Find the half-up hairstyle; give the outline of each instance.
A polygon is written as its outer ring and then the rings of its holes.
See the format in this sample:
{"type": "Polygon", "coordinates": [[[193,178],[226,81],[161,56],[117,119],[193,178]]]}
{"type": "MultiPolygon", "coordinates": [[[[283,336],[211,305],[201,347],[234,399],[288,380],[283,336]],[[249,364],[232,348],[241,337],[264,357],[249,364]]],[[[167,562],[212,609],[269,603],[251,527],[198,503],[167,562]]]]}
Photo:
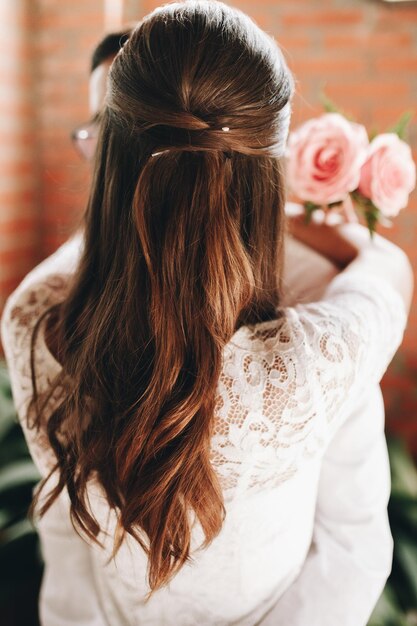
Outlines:
{"type": "MultiPolygon", "coordinates": [[[[137,540],[148,555],[148,579],[151,592],[166,584],[190,557],[191,513],[204,530],[206,548],[221,529],[225,514],[221,487],[209,457],[218,379],[221,373],[223,349],[240,326],[278,317],[283,257],[284,208],[285,194],[281,162],[288,132],[293,81],[277,44],[244,13],[218,1],[190,0],[158,7],[137,25],[111,65],[105,105],[102,112],[92,187],[84,219],[85,246],[63,302],[47,310],[50,335],[56,338],[62,369],[50,389],[65,388],[61,402],[48,419],[47,435],[56,455],[59,481],[40,510],[42,516],[64,487],[69,491],[73,526],[95,541],[100,529],[88,505],[87,482],[94,477],[100,483],[119,522],[114,554],[127,532],[137,540]]],[[[37,408],[34,422],[40,428],[42,411],[37,408]]],[[[39,408],[35,383],[32,405],[39,408]]]]}

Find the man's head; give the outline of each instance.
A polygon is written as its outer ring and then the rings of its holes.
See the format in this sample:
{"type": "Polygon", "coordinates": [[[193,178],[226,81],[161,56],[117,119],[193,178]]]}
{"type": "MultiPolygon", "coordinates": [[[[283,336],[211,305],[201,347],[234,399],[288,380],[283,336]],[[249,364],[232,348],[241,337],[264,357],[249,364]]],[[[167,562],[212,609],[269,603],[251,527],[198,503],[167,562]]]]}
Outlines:
{"type": "Polygon", "coordinates": [[[107,77],[110,66],[114,58],[128,38],[131,31],[129,30],[109,34],[100,41],[92,53],[90,69],[89,92],[89,105],[91,117],[96,115],[100,110],[103,103],[106,89],[107,77]]]}
{"type": "Polygon", "coordinates": [[[122,31],[108,34],[99,42],[92,53],[90,67],[89,92],[89,103],[90,119],[76,128],[72,133],[72,139],[77,149],[83,156],[89,160],[93,157],[95,148],[97,131],[97,118],[103,104],[106,91],[107,79],[108,73],[112,62],[118,52],[129,37],[132,29],[127,29],[122,31]]]}

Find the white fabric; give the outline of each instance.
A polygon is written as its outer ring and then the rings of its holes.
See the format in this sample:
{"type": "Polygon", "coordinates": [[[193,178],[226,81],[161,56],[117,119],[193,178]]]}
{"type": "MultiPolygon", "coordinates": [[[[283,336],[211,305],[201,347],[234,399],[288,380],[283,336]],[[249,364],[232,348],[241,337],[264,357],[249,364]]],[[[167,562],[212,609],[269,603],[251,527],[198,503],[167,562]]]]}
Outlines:
{"type": "MultiPolygon", "coordinates": [[[[41,626],[174,626],[364,626],[383,588],[391,567],[392,545],[386,510],[390,487],[388,461],[383,430],[384,414],[378,383],[402,339],[406,321],[405,306],[397,293],[384,280],[341,274],[325,286],[336,270],[299,244],[288,239],[286,266],[287,299],[284,318],[240,328],[224,350],[224,367],[219,381],[211,459],[223,486],[227,515],[222,532],[204,552],[196,550],[203,537],[197,525],[193,539],[194,564],[184,566],[170,584],[145,603],[142,598],[147,592],[145,554],[129,536],[114,561],[107,562],[112,545],[111,535],[115,522],[98,485],[90,484],[90,503],[102,526],[105,550],[86,544],[75,532],[68,518],[68,496],[65,491],[38,524],[46,566],[40,600],[41,626]],[[316,302],[308,302],[308,281],[312,289],[316,302]]],[[[46,440],[27,428],[23,418],[30,395],[29,340],[33,325],[43,310],[65,294],[65,275],[74,270],[82,241],[76,236],[29,274],[7,302],[0,327],[17,409],[33,459],[44,476],[54,459],[46,440]]],[[[37,381],[41,390],[60,367],[46,348],[42,335],[35,357],[43,375],[37,381]]]]}

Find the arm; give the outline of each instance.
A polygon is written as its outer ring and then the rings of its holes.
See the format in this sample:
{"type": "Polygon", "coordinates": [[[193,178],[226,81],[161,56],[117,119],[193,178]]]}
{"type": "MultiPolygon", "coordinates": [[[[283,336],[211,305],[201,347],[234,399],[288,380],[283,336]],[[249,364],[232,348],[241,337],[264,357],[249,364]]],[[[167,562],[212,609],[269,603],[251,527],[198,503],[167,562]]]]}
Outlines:
{"type": "MultiPolygon", "coordinates": [[[[39,608],[42,626],[102,626],[107,623],[100,606],[92,569],[90,547],[75,531],[70,520],[69,510],[70,502],[65,489],[41,519],[36,519],[36,527],[40,538],[42,554],[45,566],[40,593],[39,608]]],[[[43,280],[38,266],[9,298],[6,304],[1,322],[1,337],[9,370],[15,406],[31,456],[42,477],[47,476],[56,459],[44,433],[27,427],[26,418],[27,404],[32,392],[29,358],[30,336],[34,323],[53,296],[52,287],[48,287],[47,277],[58,269],[51,261],[54,255],[43,262],[43,280]]],[[[50,362],[43,362],[39,353],[38,371],[42,372],[38,382],[40,390],[55,373],[50,362]]],[[[62,263],[70,250],[63,247],[59,253],[62,263]]],[[[46,485],[41,497],[47,494],[54,479],[55,474],[46,485]]],[[[75,258],[67,256],[63,269],[75,258]]],[[[58,283],[54,280],[53,287],[57,288],[58,283]]]]}
{"type": "Polygon", "coordinates": [[[282,282],[282,293],[281,304],[284,306],[293,306],[298,303],[303,302],[312,302],[321,298],[326,288],[339,271],[336,265],[314,250],[291,236],[287,235],[285,240],[284,255],[284,266],[282,282]]]}
{"type": "Polygon", "coordinates": [[[391,570],[393,544],[387,514],[387,507],[390,491],[389,463],[384,432],[384,409],[379,387],[375,386],[358,398],[352,411],[331,441],[324,456],[320,477],[312,543],[301,573],[258,626],[365,626],[380,595],[391,570]]]}
{"type": "MultiPolygon", "coordinates": [[[[81,232],[77,232],[52,254],[29,272],[6,301],[1,318],[1,337],[4,353],[10,376],[12,391],[17,414],[25,436],[32,458],[42,477],[48,474],[56,459],[46,441],[44,433],[38,433],[33,429],[28,428],[25,420],[29,401],[32,395],[32,386],[30,366],[30,339],[36,321],[50,304],[60,300],[66,292],[67,282],[70,274],[75,271],[83,246],[83,237],[81,232]]],[[[37,383],[40,390],[47,387],[50,378],[60,370],[49,361],[45,367],[44,353],[36,351],[37,371],[40,375],[37,383]]]]}
{"type": "Polygon", "coordinates": [[[362,276],[386,282],[388,288],[392,288],[401,296],[408,314],[411,304],[413,289],[413,271],[409,260],[403,250],[388,240],[375,233],[371,240],[368,231],[365,227],[355,223],[346,223],[335,227],[318,221],[306,224],[303,215],[296,215],[288,219],[290,233],[297,239],[324,256],[341,269],[343,274],[349,274],[360,282],[362,276]]]}
{"type": "MultiPolygon", "coordinates": [[[[343,248],[344,235],[327,226],[319,229],[311,240],[317,252],[325,252],[344,269],[330,284],[323,297],[323,302],[304,307],[315,319],[314,328],[320,325],[330,340],[330,359],[336,358],[329,378],[324,367],[319,377],[326,389],[325,396],[329,398],[324,407],[330,435],[322,463],[312,543],[304,565],[298,577],[258,626],[334,626],[365,626],[390,572],[392,556],[392,543],[387,514],[387,506],[390,488],[389,465],[384,434],[384,410],[378,383],[401,340],[412,290],[412,277],[407,259],[399,249],[382,239],[372,243],[366,230],[350,224],[348,245],[343,248]],[[329,237],[321,247],[320,237],[329,237]],[[349,409],[343,409],[349,396],[349,409]],[[345,387],[338,387],[345,378],[345,387]]],[[[312,235],[308,229],[304,242],[312,235]]]]}
{"type": "MultiPolygon", "coordinates": [[[[282,284],[281,305],[286,306],[293,306],[298,302],[311,302],[321,298],[327,286],[340,270],[334,262],[302,241],[292,236],[290,232],[286,232],[284,243],[284,258],[282,284]]],[[[285,208],[286,214],[291,223],[291,218],[304,214],[304,209],[299,205],[287,202],[285,208]]]]}
{"type": "MultiPolygon", "coordinates": [[[[39,536],[43,561],[45,566],[40,592],[39,609],[42,626],[68,626],[75,624],[82,626],[103,626],[106,622],[100,607],[92,569],[90,547],[75,531],[70,520],[68,495],[65,488],[42,518],[34,520],[39,536]]],[[[13,398],[21,427],[33,461],[42,478],[48,475],[56,460],[55,454],[48,444],[45,433],[28,428],[26,421],[27,404],[32,392],[29,357],[29,338],[33,323],[43,306],[46,293],[31,283],[31,288],[27,282],[27,287],[12,294],[8,299],[1,321],[1,336],[12,388],[13,398]]],[[[37,380],[39,390],[43,390],[52,372],[47,365],[38,360],[38,373],[40,368],[41,374],[37,380]]],[[[45,490],[41,494],[41,501],[55,483],[56,475],[54,473],[45,486],[45,490]]]]}

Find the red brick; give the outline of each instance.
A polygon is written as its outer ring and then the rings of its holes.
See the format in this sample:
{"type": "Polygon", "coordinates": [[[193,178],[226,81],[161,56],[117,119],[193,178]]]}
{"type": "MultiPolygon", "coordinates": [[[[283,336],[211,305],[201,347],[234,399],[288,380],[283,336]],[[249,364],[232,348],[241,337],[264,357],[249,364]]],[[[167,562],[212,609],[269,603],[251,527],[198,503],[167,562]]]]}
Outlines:
{"type": "Polygon", "coordinates": [[[338,74],[346,72],[350,74],[364,71],[366,67],[366,59],[360,58],[348,58],[350,57],[337,58],[326,56],[320,57],[300,58],[296,60],[290,60],[289,63],[291,70],[297,75],[302,75],[314,73],[318,74],[322,76],[328,73],[334,73],[338,74]]]}
{"type": "MultiPolygon", "coordinates": [[[[144,15],[145,15],[150,12],[159,5],[159,3],[154,1],[155,0],[142,0],[141,3],[141,7],[143,14],[144,15]]],[[[130,17],[129,15],[129,19],[131,19],[130,17]]]]}
{"type": "Polygon", "coordinates": [[[304,11],[299,13],[293,13],[282,16],[281,20],[284,27],[298,27],[315,26],[319,27],[330,26],[349,26],[362,23],[363,15],[362,11],[353,9],[349,10],[343,9],[338,9],[336,10],[320,11],[320,10],[308,12],[304,11]]]}
{"type": "Polygon", "coordinates": [[[311,38],[305,35],[293,35],[283,34],[276,37],[277,42],[282,49],[290,54],[295,51],[307,51],[311,43],[311,38]]]}
{"type": "Polygon", "coordinates": [[[338,49],[343,49],[347,48],[351,51],[355,51],[358,46],[361,48],[361,53],[363,53],[363,48],[372,53],[373,50],[387,49],[390,48],[390,54],[395,53],[397,45],[401,49],[413,43],[413,38],[410,32],[373,32],[365,31],[360,33],[354,34],[325,35],[323,42],[325,47],[333,50],[338,49]]]}
{"type": "Polygon", "coordinates": [[[15,219],[7,221],[0,221],[0,230],[2,237],[4,237],[10,234],[35,232],[38,226],[38,222],[36,218],[31,216],[27,218],[15,219]]]}
{"type": "Polygon", "coordinates": [[[33,120],[33,112],[34,108],[32,103],[27,101],[23,101],[19,98],[19,94],[15,92],[7,93],[6,98],[3,91],[3,98],[0,97],[0,105],[2,118],[5,119],[12,116],[22,118],[31,117],[33,120]]]}
{"type": "Polygon", "coordinates": [[[27,67],[23,67],[15,68],[9,66],[8,68],[0,67],[0,83],[4,85],[7,81],[11,85],[15,85],[15,89],[22,90],[32,87],[33,83],[33,74],[29,72],[27,67]]]}
{"type": "Polygon", "coordinates": [[[4,207],[8,205],[22,206],[26,203],[33,203],[35,196],[33,192],[29,190],[17,190],[13,191],[5,192],[0,189],[0,206],[4,207]]]}
{"type": "Polygon", "coordinates": [[[33,175],[34,171],[34,162],[25,160],[21,161],[16,161],[9,159],[6,160],[0,159],[0,170],[3,176],[9,177],[10,176],[23,177],[29,174],[33,175]]]}
{"type": "Polygon", "coordinates": [[[0,251],[0,262],[3,267],[17,262],[22,263],[29,263],[33,261],[35,254],[34,250],[34,246],[29,246],[31,247],[20,249],[22,248],[16,248],[12,250],[0,251]]]}
{"type": "Polygon", "coordinates": [[[100,35],[104,30],[104,20],[102,14],[94,12],[80,16],[79,12],[72,10],[72,12],[64,17],[60,14],[55,15],[45,14],[40,15],[39,26],[43,29],[54,29],[58,28],[70,31],[73,29],[84,31],[88,30],[90,28],[96,29],[100,35]]]}
{"type": "Polygon", "coordinates": [[[376,81],[375,79],[366,81],[365,78],[362,83],[338,82],[329,83],[327,90],[329,97],[333,95],[339,99],[344,98],[351,98],[356,100],[360,98],[364,98],[372,100],[378,100],[381,98],[401,98],[401,102],[404,101],[410,103],[412,102],[410,91],[410,85],[406,82],[392,82],[394,81],[384,82],[376,81]]]}
{"type": "Polygon", "coordinates": [[[378,126],[382,128],[387,129],[392,126],[398,121],[400,117],[404,112],[404,107],[396,105],[394,106],[385,105],[381,106],[376,106],[372,107],[372,118],[378,126]]]}
{"type": "Polygon", "coordinates": [[[389,27],[394,25],[398,25],[404,28],[410,26],[415,27],[417,23],[417,7],[415,6],[408,7],[402,6],[389,6],[385,5],[383,10],[379,12],[377,20],[377,25],[382,27],[386,26],[389,27]]]}
{"type": "Polygon", "coordinates": [[[27,272],[34,266],[32,264],[27,267],[24,272],[18,271],[12,274],[6,278],[0,278],[0,294],[5,294],[2,298],[4,304],[5,297],[11,293],[18,285],[24,277],[27,272]]]}
{"type": "Polygon", "coordinates": [[[374,63],[377,70],[382,73],[389,72],[401,73],[406,72],[417,72],[417,54],[414,52],[414,56],[408,55],[401,57],[386,56],[382,57],[377,57],[374,63]]]}
{"type": "Polygon", "coordinates": [[[10,157],[10,145],[17,145],[16,142],[21,146],[30,146],[33,142],[36,136],[35,131],[24,127],[24,125],[20,123],[19,127],[15,128],[6,127],[0,128],[0,154],[6,154],[6,149],[8,157],[10,157]],[[2,152],[2,148],[4,149],[4,153],[2,152]],[[13,141],[13,144],[9,143],[13,141]]]}

